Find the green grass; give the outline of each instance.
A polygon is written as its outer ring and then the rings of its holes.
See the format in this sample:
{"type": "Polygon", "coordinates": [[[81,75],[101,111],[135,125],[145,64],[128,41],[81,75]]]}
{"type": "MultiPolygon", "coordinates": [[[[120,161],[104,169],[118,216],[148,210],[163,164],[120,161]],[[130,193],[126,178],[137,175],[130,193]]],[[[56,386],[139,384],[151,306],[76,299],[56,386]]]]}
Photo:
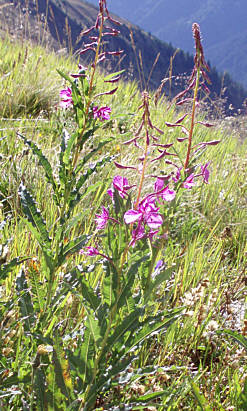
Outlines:
{"type": "MultiPolygon", "coordinates": [[[[115,386],[107,397],[102,397],[103,407],[112,401],[117,404],[127,402],[130,398],[159,390],[166,392],[157,406],[156,401],[146,409],[171,410],[244,410],[246,403],[241,396],[247,376],[247,369],[244,350],[227,336],[214,332],[223,328],[230,328],[241,333],[246,333],[244,318],[245,314],[247,252],[246,231],[247,223],[246,200],[247,196],[246,173],[246,157],[247,139],[241,141],[236,130],[225,128],[223,122],[211,129],[199,127],[195,134],[195,142],[221,139],[221,144],[208,148],[202,161],[211,161],[212,172],[209,186],[204,185],[196,195],[189,191],[184,198],[180,208],[170,221],[169,238],[163,253],[167,265],[176,267],[175,275],[161,285],[155,296],[155,310],[185,306],[184,315],[170,327],[166,334],[154,336],[145,343],[135,364],[137,369],[152,364],[165,368],[154,374],[145,373],[130,384],[115,386]]],[[[45,295],[45,278],[42,268],[40,249],[24,222],[18,194],[18,187],[22,179],[34,197],[53,236],[57,216],[55,205],[51,198],[51,188],[45,184],[44,174],[40,170],[37,161],[15,133],[20,132],[40,146],[53,165],[56,164],[61,124],[66,121],[68,128],[72,127],[68,113],[61,113],[57,108],[59,91],[64,83],[56,72],[57,68],[69,73],[76,69],[76,63],[70,57],[59,57],[41,48],[27,43],[24,49],[21,45],[0,40],[0,75],[2,82],[0,93],[0,227],[0,265],[18,256],[33,258],[23,264],[23,271],[35,305],[39,313],[39,332],[45,339],[53,329],[70,337],[64,344],[77,348],[77,332],[85,316],[79,288],[60,296],[49,315],[44,317],[45,295]]],[[[35,334],[29,335],[24,332],[27,319],[24,314],[22,295],[17,293],[16,280],[20,274],[19,266],[0,282],[0,311],[1,315],[0,336],[0,408],[8,410],[21,410],[28,397],[31,405],[35,403],[32,392],[32,363],[37,356],[38,345],[35,334]],[[17,384],[16,379],[17,372],[24,382],[17,384]],[[13,391],[6,399],[5,394],[12,386],[13,391]]],[[[98,133],[93,144],[109,137],[114,137],[114,142],[108,144],[102,153],[114,154],[119,163],[134,164],[137,153],[121,143],[130,138],[140,119],[137,109],[140,104],[140,94],[135,83],[120,83],[118,93],[105,99],[113,109],[112,121],[98,133]]],[[[81,216],[69,235],[74,237],[82,233],[90,233],[94,226],[94,216],[103,201],[109,201],[104,195],[116,172],[113,164],[103,167],[100,175],[89,180],[92,187],[95,183],[95,188],[74,211],[81,216]]],[[[163,143],[174,141],[180,134],[165,127],[165,121],[172,122],[176,117],[174,106],[169,109],[166,100],[161,100],[155,107],[151,102],[151,116],[155,124],[164,130],[163,143]]],[[[92,264],[92,260],[77,254],[67,259],[59,275],[58,284],[61,290],[65,285],[64,274],[75,264],[92,264]]],[[[88,276],[88,282],[95,287],[101,277],[100,264],[92,277],[88,276]]],[[[159,171],[165,173],[167,165],[161,163],[159,171]]],[[[134,174],[127,171],[126,176],[134,182],[134,174]]],[[[97,77],[98,84],[102,84],[102,76],[97,77]]]]}

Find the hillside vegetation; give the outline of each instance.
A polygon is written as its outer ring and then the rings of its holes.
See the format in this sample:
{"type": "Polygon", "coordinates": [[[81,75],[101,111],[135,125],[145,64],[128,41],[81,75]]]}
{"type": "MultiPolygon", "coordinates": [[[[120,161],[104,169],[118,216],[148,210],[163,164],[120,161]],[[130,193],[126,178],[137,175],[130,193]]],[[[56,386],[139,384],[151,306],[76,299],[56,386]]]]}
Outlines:
{"type": "MultiPolygon", "coordinates": [[[[148,87],[153,90],[157,89],[163,79],[167,79],[172,76],[172,82],[166,80],[163,90],[172,97],[185,86],[194,64],[192,54],[175,49],[170,43],[162,41],[124,20],[120,19],[122,23],[119,36],[108,39],[107,48],[115,50],[124,50],[124,54],[119,57],[106,62],[105,68],[109,70],[118,70],[125,69],[124,75],[126,79],[139,81],[141,90],[147,86],[143,83],[148,82],[148,87]],[[131,40],[131,32],[133,40],[131,40]]],[[[80,50],[85,40],[80,34],[83,30],[92,26],[97,14],[97,8],[86,2],[73,0],[69,1],[65,0],[61,1],[54,0],[44,1],[38,0],[34,2],[30,0],[14,0],[13,4],[6,6],[5,1],[0,0],[0,4],[5,6],[0,12],[3,17],[0,21],[0,26],[4,32],[8,31],[16,37],[23,38],[31,38],[36,41],[51,45],[57,50],[65,48],[71,51],[80,50]]],[[[211,99],[221,99],[225,110],[229,113],[229,106],[235,110],[242,109],[243,103],[247,96],[247,91],[239,84],[232,80],[228,74],[220,75],[215,68],[211,66],[211,75],[212,85],[209,86],[211,90],[211,99]]],[[[191,24],[186,29],[186,35],[191,39],[191,24]]],[[[88,63],[87,59],[82,56],[83,65],[88,63]]],[[[156,5],[152,10],[157,10],[156,5]]],[[[184,38],[183,33],[180,38],[184,38]]]]}
{"type": "Polygon", "coordinates": [[[247,410],[247,376],[246,353],[247,345],[246,294],[247,243],[246,124],[245,117],[235,116],[210,121],[204,105],[196,103],[202,72],[207,69],[197,47],[197,76],[185,105],[178,105],[179,99],[170,100],[154,91],[141,93],[136,81],[122,81],[119,72],[109,75],[98,63],[96,50],[95,64],[88,60],[88,70],[78,65],[78,56],[63,56],[61,51],[52,51],[27,41],[7,36],[0,41],[0,154],[0,408],[7,411],[33,410],[151,410],[247,410]]]}
{"type": "MultiPolygon", "coordinates": [[[[230,0],[187,0],[185,5],[183,0],[170,1],[170,0],[130,0],[110,0],[108,6],[111,11],[127,19],[138,26],[154,35],[161,40],[167,42],[171,42],[174,46],[192,54],[194,45],[190,33],[191,24],[195,21],[199,23],[204,34],[204,47],[206,55],[219,72],[228,72],[234,80],[239,82],[245,87],[247,86],[246,53],[246,40],[247,36],[246,21],[247,5],[245,0],[232,1],[230,0]]],[[[97,5],[97,0],[88,0],[88,2],[97,5]]]]}

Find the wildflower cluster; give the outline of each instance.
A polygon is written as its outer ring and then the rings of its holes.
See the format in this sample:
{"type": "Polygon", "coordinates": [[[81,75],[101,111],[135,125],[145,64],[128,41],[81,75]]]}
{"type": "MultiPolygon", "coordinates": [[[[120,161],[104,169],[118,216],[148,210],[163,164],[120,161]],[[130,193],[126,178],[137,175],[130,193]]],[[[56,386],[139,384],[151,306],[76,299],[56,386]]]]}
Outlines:
{"type": "MultiPolygon", "coordinates": [[[[206,79],[206,66],[200,39],[199,25],[193,24],[193,30],[196,46],[195,65],[188,88],[174,99],[181,106],[187,92],[193,91],[191,113],[186,113],[173,123],[167,123],[164,131],[155,125],[150,113],[151,96],[144,90],[138,112],[140,120],[132,137],[122,143],[133,152],[132,164],[123,164],[107,153],[102,155],[102,147],[111,142],[113,138],[96,142],[95,134],[114,114],[114,108],[106,105],[105,99],[116,92],[121,72],[113,73],[105,78],[104,84],[113,83],[111,90],[98,91],[95,76],[99,64],[112,57],[121,55],[122,51],[108,51],[102,48],[106,36],[118,36],[120,23],[109,15],[105,0],[99,0],[99,11],[94,25],[82,33],[90,39],[77,54],[93,53],[93,60],[87,68],[79,64],[78,71],[69,75],[59,72],[69,86],[60,91],[60,107],[73,117],[71,133],[64,127],[61,137],[58,161],[54,169],[49,161],[35,143],[18,134],[38,158],[52,189],[52,199],[55,211],[51,229],[37,208],[35,201],[22,182],[19,187],[20,202],[28,225],[42,251],[42,272],[46,299],[37,316],[49,314],[50,323],[44,337],[55,350],[46,375],[42,369],[42,379],[38,365],[33,367],[35,385],[42,380],[48,393],[47,400],[53,404],[54,385],[57,384],[58,400],[60,409],[72,408],[75,404],[78,410],[92,410],[97,408],[97,398],[102,392],[106,393],[112,383],[135,362],[141,345],[148,337],[165,330],[182,312],[181,307],[151,312],[154,292],[172,273],[172,267],[167,267],[164,257],[164,244],[167,239],[174,214],[180,205],[180,199],[185,191],[192,190],[201,183],[209,184],[210,162],[199,162],[199,156],[207,146],[218,144],[218,140],[192,145],[194,128],[198,103],[198,91],[206,79]],[[78,296],[80,323],[75,331],[73,322],[65,337],[59,332],[64,304],[78,296]],[[95,185],[93,179],[103,166],[114,162],[118,171],[113,178],[111,186],[106,188],[99,178],[95,185]],[[93,230],[91,220],[84,232],[82,227],[86,227],[83,212],[77,212],[89,194],[97,191],[96,202],[92,201],[93,213],[93,230]],[[167,127],[179,127],[185,136],[173,141],[165,141],[167,127]],[[68,343],[75,335],[76,349],[69,347],[68,343]],[[179,148],[187,144],[186,156],[179,148]],[[88,265],[87,259],[95,257],[95,263],[88,265]],[[60,272],[67,281],[63,287],[60,272]],[[186,127],[185,120],[190,119],[190,127],[186,127]],[[79,253],[80,264],[74,265],[79,253]],[[131,170],[131,176],[123,174],[131,170]],[[105,192],[104,203],[100,203],[105,192]]],[[[30,308],[32,296],[27,291],[25,273],[21,270],[17,283],[18,293],[22,284],[26,300],[25,307],[30,308]]],[[[27,335],[32,333],[35,303],[28,316],[25,312],[27,335]]],[[[202,123],[208,128],[212,124],[202,123]]],[[[14,260],[13,265],[21,262],[14,260]]]]}
{"type": "MultiPolygon", "coordinates": [[[[205,83],[210,81],[206,73],[209,69],[204,57],[201,41],[200,30],[198,24],[194,23],[192,28],[196,51],[194,61],[194,68],[188,85],[185,90],[178,94],[175,98],[176,105],[180,106],[191,100],[192,106],[191,113],[185,113],[174,123],[165,122],[167,127],[179,127],[186,137],[177,137],[177,143],[188,142],[186,157],[184,161],[175,148],[174,142],[163,142],[164,131],[154,125],[150,115],[150,96],[145,90],[142,95],[142,102],[138,109],[141,113],[141,121],[132,138],[124,141],[123,145],[131,146],[140,152],[137,164],[121,164],[115,161],[115,166],[121,170],[136,170],[139,180],[134,184],[130,184],[127,178],[117,175],[113,178],[112,188],[108,190],[108,194],[111,198],[115,207],[116,193],[122,200],[122,207],[124,211],[120,219],[110,216],[110,212],[106,207],[102,207],[102,213],[95,215],[96,229],[101,230],[105,229],[109,221],[119,225],[125,225],[130,228],[130,236],[122,262],[124,261],[130,246],[134,247],[139,240],[148,239],[151,244],[156,239],[167,238],[167,231],[169,223],[169,211],[167,215],[168,203],[173,203],[176,199],[178,192],[184,189],[190,190],[198,185],[199,180],[208,185],[210,172],[209,170],[210,162],[203,164],[195,163],[195,159],[199,158],[206,146],[219,144],[219,140],[199,143],[193,146],[192,141],[195,124],[199,123],[210,128],[212,124],[195,120],[196,109],[199,105],[198,98],[198,93],[200,86],[208,93],[209,91],[205,83]],[[158,175],[149,174],[148,171],[153,163],[160,163],[155,169],[162,170],[164,165],[170,165],[169,173],[159,172],[158,175]],[[151,179],[155,179],[152,192],[148,194],[146,190],[146,182],[151,179]],[[189,129],[184,122],[189,116],[191,121],[189,129]],[[185,95],[193,91],[193,97],[188,99],[185,95]]],[[[93,116],[102,120],[109,118],[110,108],[103,107],[99,110],[96,105],[93,109],[93,116]]],[[[100,58],[105,58],[109,53],[103,53],[100,58]]],[[[94,43],[90,47],[94,49],[94,43]]],[[[109,19],[108,11],[106,13],[109,19]]]]}

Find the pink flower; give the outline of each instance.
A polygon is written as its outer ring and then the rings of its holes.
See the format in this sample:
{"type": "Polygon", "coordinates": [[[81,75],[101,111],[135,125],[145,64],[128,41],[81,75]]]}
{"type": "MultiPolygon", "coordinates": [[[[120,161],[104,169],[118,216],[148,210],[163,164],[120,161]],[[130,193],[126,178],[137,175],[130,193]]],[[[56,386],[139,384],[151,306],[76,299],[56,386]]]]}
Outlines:
{"type": "MultiPolygon", "coordinates": [[[[128,190],[134,186],[130,186],[126,177],[119,176],[115,176],[113,179],[113,185],[114,189],[118,191],[121,198],[125,198],[128,195],[127,190],[128,190]]],[[[113,198],[113,189],[112,191],[111,189],[106,192],[113,198]]]]}
{"type": "Polygon", "coordinates": [[[132,231],[132,238],[129,244],[129,246],[130,246],[134,247],[136,242],[137,241],[144,238],[150,238],[151,241],[153,237],[153,236],[158,233],[158,230],[154,231],[150,231],[147,233],[145,233],[145,230],[142,224],[140,223],[139,222],[137,228],[132,231]]]}
{"type": "Polygon", "coordinates": [[[144,225],[138,224],[137,228],[132,231],[132,238],[129,244],[129,246],[130,246],[134,247],[136,242],[137,241],[145,237],[145,230],[143,226],[144,225]]]}
{"type": "Polygon", "coordinates": [[[201,165],[201,169],[204,183],[208,184],[209,177],[210,173],[208,169],[208,164],[209,166],[210,162],[208,162],[204,165],[205,166],[201,165]]]}
{"type": "Polygon", "coordinates": [[[109,219],[109,211],[104,207],[102,207],[102,213],[101,215],[97,214],[95,215],[96,227],[98,229],[104,229],[109,219]]]}
{"type": "Polygon", "coordinates": [[[187,189],[190,189],[196,185],[196,182],[194,180],[194,173],[193,173],[188,177],[187,178],[183,183],[182,186],[183,187],[187,189]]]}
{"type": "Polygon", "coordinates": [[[162,225],[163,221],[162,216],[156,212],[160,209],[155,205],[155,198],[151,197],[148,197],[142,201],[139,205],[138,209],[136,210],[133,209],[128,211],[124,214],[124,220],[126,224],[132,224],[138,221],[139,224],[143,222],[147,224],[149,228],[153,229],[157,229],[158,228],[162,225]]]}
{"type": "Polygon", "coordinates": [[[63,89],[60,91],[60,97],[61,99],[60,103],[60,107],[67,109],[68,108],[73,105],[72,96],[72,91],[70,87],[63,89]]]}
{"type": "Polygon", "coordinates": [[[163,179],[158,177],[156,180],[154,187],[155,191],[160,191],[164,186],[164,181],[163,179]]]}
{"type": "Polygon", "coordinates": [[[181,176],[181,171],[182,167],[180,168],[178,168],[176,173],[175,177],[172,178],[172,180],[176,183],[180,180],[181,176]]]}
{"type": "Polygon", "coordinates": [[[169,189],[168,185],[166,188],[165,186],[165,188],[160,195],[164,201],[170,202],[171,201],[175,198],[176,194],[177,193],[173,190],[169,189]]]}
{"type": "Polygon", "coordinates": [[[98,229],[104,229],[107,224],[108,220],[111,220],[119,224],[120,224],[119,221],[109,216],[109,211],[104,207],[102,207],[102,213],[101,215],[97,214],[95,215],[96,227],[98,229]]]}
{"type": "Polygon", "coordinates": [[[109,257],[99,252],[95,247],[89,246],[87,247],[84,248],[86,249],[82,249],[78,252],[81,254],[88,255],[86,256],[91,256],[93,257],[98,255],[101,256],[109,261],[111,261],[109,257]]]}
{"type": "Polygon", "coordinates": [[[96,107],[93,107],[93,115],[94,119],[100,119],[101,121],[105,120],[109,120],[110,118],[111,108],[106,106],[104,107],[98,108],[98,106],[94,106],[96,107]]]}
{"type": "Polygon", "coordinates": [[[177,193],[173,190],[169,189],[169,186],[167,186],[163,189],[164,184],[164,180],[161,178],[157,178],[156,182],[155,183],[155,193],[153,194],[156,194],[158,198],[162,198],[165,201],[171,201],[175,198],[176,194],[177,193]]]}
{"type": "Polygon", "coordinates": [[[80,254],[84,254],[90,256],[95,256],[100,254],[98,250],[95,247],[89,246],[84,249],[86,250],[81,249],[83,250],[80,250],[80,254]]]}

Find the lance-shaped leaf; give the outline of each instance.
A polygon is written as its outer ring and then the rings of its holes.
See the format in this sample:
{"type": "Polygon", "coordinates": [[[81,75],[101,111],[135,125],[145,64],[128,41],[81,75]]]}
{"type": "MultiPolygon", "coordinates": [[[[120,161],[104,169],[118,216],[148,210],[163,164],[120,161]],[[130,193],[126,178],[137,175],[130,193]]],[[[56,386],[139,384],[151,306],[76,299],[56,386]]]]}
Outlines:
{"type": "Polygon", "coordinates": [[[92,288],[91,289],[87,282],[83,276],[80,282],[81,282],[81,291],[82,295],[89,305],[91,309],[95,312],[96,312],[101,302],[100,298],[97,297],[94,292],[92,288]]]}
{"type": "Polygon", "coordinates": [[[105,303],[111,308],[114,304],[116,300],[117,296],[118,280],[118,274],[115,268],[109,261],[105,261],[104,265],[105,275],[102,285],[102,294],[104,303],[105,303]]]}
{"type": "Polygon", "coordinates": [[[86,155],[84,156],[82,160],[78,165],[75,171],[75,174],[77,174],[91,158],[100,150],[107,144],[113,140],[114,139],[110,139],[99,143],[97,147],[96,147],[92,150],[86,155]]]}
{"type": "Polygon", "coordinates": [[[19,257],[16,257],[9,262],[5,264],[1,265],[0,270],[0,278],[1,280],[5,279],[8,273],[10,272],[19,265],[23,263],[25,261],[31,258],[27,257],[23,258],[19,257]]]}
{"type": "Polygon", "coordinates": [[[125,305],[128,307],[130,313],[131,309],[129,308],[133,306],[132,289],[134,282],[135,279],[142,262],[146,260],[148,258],[145,256],[136,261],[136,262],[132,264],[126,274],[127,281],[125,284],[122,288],[121,292],[118,298],[118,309],[125,305]]]}
{"type": "Polygon", "coordinates": [[[99,161],[91,165],[90,167],[88,166],[87,170],[83,173],[77,181],[75,189],[74,189],[70,195],[69,200],[69,212],[71,212],[73,208],[77,205],[82,198],[82,197],[86,196],[89,192],[98,187],[98,185],[102,184],[103,183],[98,184],[99,182],[92,186],[87,187],[87,188],[84,193],[80,193],[80,189],[84,186],[87,181],[92,174],[98,171],[99,168],[103,166],[107,163],[112,161],[113,156],[109,156],[105,157],[99,161]]]}
{"type": "Polygon", "coordinates": [[[101,327],[99,321],[96,317],[94,312],[89,307],[85,307],[87,312],[87,318],[85,322],[85,326],[89,329],[94,342],[95,348],[96,351],[100,346],[101,342],[103,338],[101,327]]]}
{"type": "Polygon", "coordinates": [[[62,130],[61,137],[60,149],[59,158],[59,176],[60,182],[62,186],[65,186],[67,181],[67,173],[66,166],[64,160],[64,154],[67,147],[68,142],[70,138],[70,135],[66,129],[65,128],[62,130]]]}
{"type": "Polygon", "coordinates": [[[145,296],[144,296],[146,303],[153,291],[155,291],[163,282],[168,280],[171,276],[174,271],[174,267],[169,267],[171,268],[164,269],[159,272],[155,277],[154,279],[150,284],[148,288],[145,293],[145,296]]]}
{"type": "Polygon", "coordinates": [[[105,388],[108,388],[112,379],[117,375],[127,369],[132,362],[136,359],[136,356],[132,355],[118,362],[112,366],[109,366],[109,368],[97,376],[95,383],[95,384],[92,385],[87,397],[86,402],[84,406],[84,411],[91,410],[95,403],[96,397],[97,399],[97,394],[105,388]]]}
{"type": "Polygon", "coordinates": [[[51,241],[49,237],[48,233],[46,229],[46,225],[42,217],[40,211],[36,207],[36,205],[32,197],[22,182],[19,187],[19,191],[18,192],[20,197],[22,209],[25,215],[26,219],[26,223],[38,242],[41,248],[47,265],[51,272],[53,269],[53,255],[51,249],[51,241]]]}
{"type": "Polygon", "coordinates": [[[162,313],[155,316],[150,316],[141,321],[138,320],[135,326],[136,331],[130,335],[127,341],[125,341],[125,355],[133,350],[137,346],[146,340],[150,336],[155,333],[155,334],[166,328],[179,318],[183,309],[184,308],[179,308],[173,310],[165,315],[161,321],[162,313]]]}
{"type": "Polygon", "coordinates": [[[57,71],[60,75],[62,77],[66,80],[71,84],[71,87],[74,83],[74,80],[73,80],[67,75],[61,71],[57,69],[57,71]]]}
{"type": "Polygon", "coordinates": [[[104,81],[107,82],[110,80],[111,80],[116,77],[120,75],[124,72],[126,71],[124,70],[120,70],[122,71],[115,72],[110,74],[105,77],[104,76],[104,81]]]}
{"type": "Polygon", "coordinates": [[[37,405],[38,409],[46,409],[47,406],[46,399],[47,384],[45,374],[42,368],[37,367],[35,368],[34,369],[34,378],[33,389],[36,397],[37,405]]]}
{"type": "Polygon", "coordinates": [[[18,298],[18,303],[20,310],[21,315],[23,319],[24,324],[24,328],[26,331],[30,331],[35,320],[34,315],[34,311],[32,301],[24,271],[24,270],[21,269],[19,274],[16,279],[16,291],[18,298]]]}
{"type": "Polygon", "coordinates": [[[81,388],[83,391],[90,382],[92,378],[92,373],[94,364],[95,352],[94,340],[89,328],[85,328],[83,335],[83,340],[79,339],[78,344],[76,349],[72,351],[68,349],[67,353],[71,369],[73,373],[73,368],[76,372],[76,374],[79,378],[81,388]]]}
{"type": "Polygon", "coordinates": [[[94,124],[93,127],[88,130],[84,131],[84,133],[81,132],[84,130],[80,130],[80,133],[79,146],[81,150],[84,144],[89,138],[93,136],[95,132],[99,127],[99,125],[94,124]]]}
{"type": "Polygon", "coordinates": [[[120,324],[116,327],[112,334],[109,338],[105,347],[102,354],[102,359],[108,353],[112,351],[113,347],[115,348],[119,348],[123,347],[123,355],[127,354],[130,348],[125,346],[125,341],[131,335],[135,334],[136,330],[139,326],[139,318],[144,312],[143,308],[138,307],[124,318],[120,324]]]}
{"type": "Polygon", "coordinates": [[[222,330],[216,331],[216,334],[221,335],[219,334],[224,334],[229,336],[235,340],[235,341],[247,350],[247,338],[245,337],[241,334],[235,331],[233,331],[228,329],[224,329],[222,330]]]}
{"type": "Polygon", "coordinates": [[[57,184],[53,176],[52,168],[50,163],[43,153],[41,149],[37,147],[37,145],[33,142],[31,140],[27,140],[26,137],[21,134],[21,133],[17,132],[18,137],[20,137],[24,142],[27,145],[32,149],[33,154],[35,154],[38,158],[41,166],[43,167],[48,184],[49,183],[52,185],[54,193],[54,198],[56,202],[56,204],[59,204],[59,197],[57,184]]]}
{"type": "Polygon", "coordinates": [[[75,238],[68,243],[65,247],[61,247],[61,249],[57,262],[57,266],[60,266],[65,261],[66,257],[67,257],[72,254],[79,251],[81,249],[86,245],[90,237],[86,235],[82,235],[80,236],[75,238]]]}
{"type": "Polygon", "coordinates": [[[67,134],[67,139],[65,148],[64,153],[62,157],[63,163],[67,166],[69,163],[72,156],[73,148],[73,147],[76,142],[79,135],[78,130],[71,135],[67,134]]]}
{"type": "Polygon", "coordinates": [[[59,388],[67,400],[72,396],[73,399],[74,397],[73,390],[73,386],[70,374],[69,365],[68,361],[65,357],[65,353],[63,350],[62,345],[62,341],[59,341],[58,337],[56,335],[55,340],[55,346],[53,346],[53,357],[52,359],[53,361],[55,378],[57,387],[59,388]]]}

